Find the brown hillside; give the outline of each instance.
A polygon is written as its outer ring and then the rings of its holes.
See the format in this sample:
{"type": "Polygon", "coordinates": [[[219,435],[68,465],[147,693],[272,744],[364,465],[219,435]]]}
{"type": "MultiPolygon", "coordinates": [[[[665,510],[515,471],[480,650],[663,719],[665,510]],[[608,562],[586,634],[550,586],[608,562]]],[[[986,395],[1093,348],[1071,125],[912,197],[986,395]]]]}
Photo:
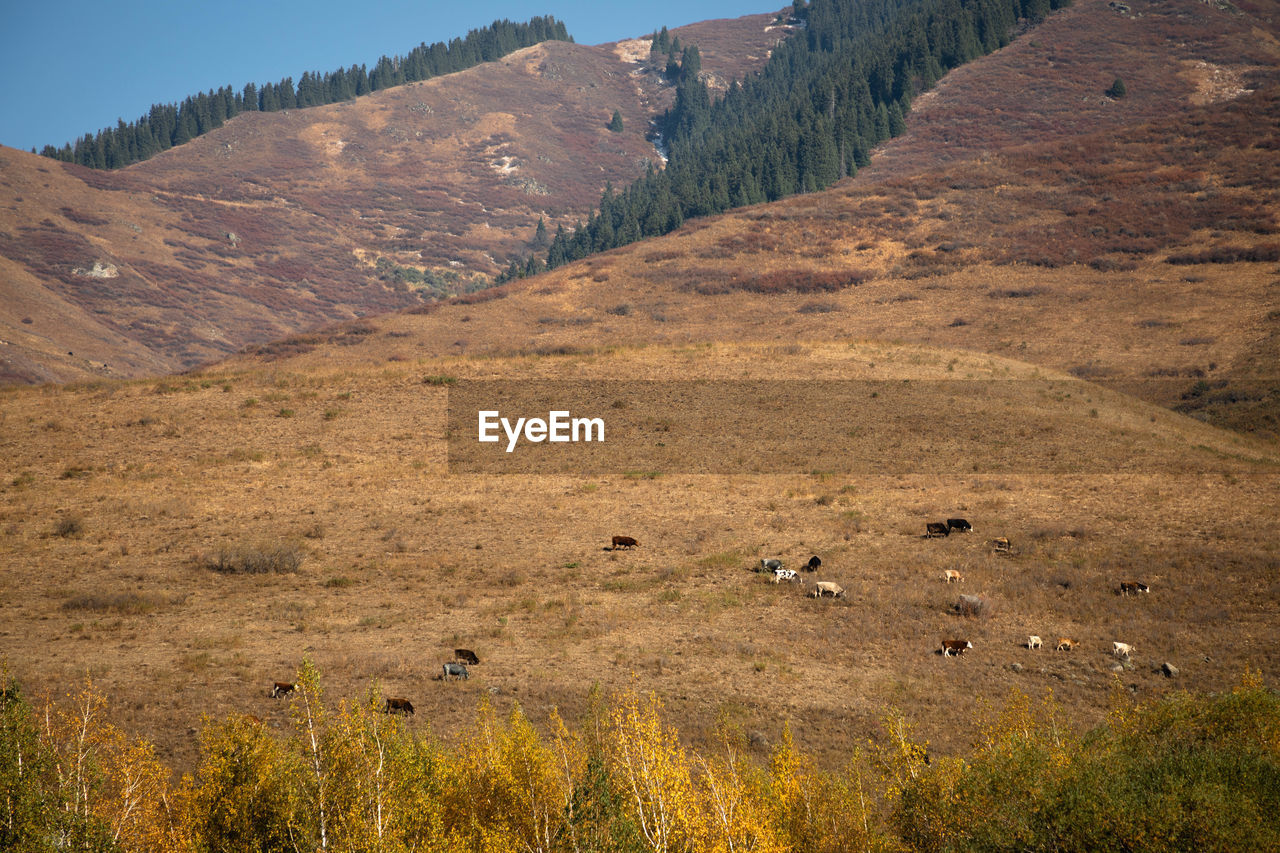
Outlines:
{"type": "MultiPolygon", "coordinates": [[[[9,149],[0,149],[0,272],[6,297],[0,307],[0,381],[45,381],[101,376],[153,375],[184,368],[317,324],[388,311],[421,302],[412,286],[384,279],[377,262],[433,273],[441,287],[458,293],[486,281],[513,256],[526,254],[538,219],[571,225],[591,211],[607,182],[625,186],[658,157],[645,137],[650,117],[665,108],[671,92],[648,65],[647,38],[634,45],[542,44],[472,70],[326,107],[238,117],[222,128],[151,160],[111,174],[70,167],[9,149]],[[624,133],[610,133],[606,127],[615,108],[624,115],[624,133]],[[93,277],[95,264],[110,277],[93,277]]],[[[767,14],[676,30],[686,40],[698,38],[712,82],[742,76],[766,62],[768,49],[782,34],[767,14]]]]}
{"type": "MultiPolygon", "coordinates": [[[[1143,14],[1126,17],[1102,2],[1080,2],[997,54],[957,71],[913,109],[907,134],[876,152],[872,166],[832,190],[693,222],[674,235],[613,251],[483,296],[492,302],[439,307],[409,339],[368,338],[368,360],[571,350],[611,344],[684,343],[706,340],[898,340],[1002,354],[1120,386],[1162,404],[1182,406],[1233,427],[1280,436],[1278,270],[1280,243],[1276,214],[1280,181],[1280,75],[1274,41],[1251,15],[1180,1],[1131,7],[1143,14]],[[1101,95],[1118,73],[1131,80],[1128,97],[1113,102],[1101,95]],[[1236,82],[1206,89],[1212,79],[1236,82]]],[[[267,348],[266,357],[303,350],[324,336],[267,348]]]]}

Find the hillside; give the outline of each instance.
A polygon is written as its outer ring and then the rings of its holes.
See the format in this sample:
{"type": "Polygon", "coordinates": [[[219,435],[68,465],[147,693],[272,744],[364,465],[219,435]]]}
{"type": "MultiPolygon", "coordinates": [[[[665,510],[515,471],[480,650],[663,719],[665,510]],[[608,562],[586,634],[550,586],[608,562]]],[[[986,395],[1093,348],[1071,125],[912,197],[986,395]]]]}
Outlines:
{"type": "MultiPolygon", "coordinates": [[[[903,345],[835,344],[650,346],[590,354],[472,358],[296,370],[229,368],[182,379],[10,391],[0,397],[3,437],[4,656],[33,694],[90,676],[110,696],[121,723],[158,741],[168,761],[192,760],[197,718],[247,712],[283,727],[287,705],[265,697],[272,680],[290,680],[304,655],[317,662],[332,696],[359,696],[376,678],[388,694],[412,698],[421,724],[446,737],[468,722],[481,695],[503,712],[517,701],[535,721],[557,706],[570,719],[582,711],[593,682],[611,691],[636,683],[663,696],[685,735],[699,742],[726,708],[773,744],[789,720],[800,743],[832,766],[873,728],[888,704],[904,708],[936,750],[959,748],[973,738],[973,704],[1017,686],[1033,696],[1050,687],[1079,723],[1098,720],[1111,692],[1111,640],[1131,642],[1139,655],[1123,682],[1144,697],[1177,687],[1207,691],[1234,682],[1247,662],[1271,681],[1280,671],[1270,636],[1276,573],[1274,499],[1278,454],[1272,449],[1080,381],[1000,357],[903,345]],[[691,409],[679,382],[643,442],[698,443],[702,451],[664,469],[639,468],[640,439],[607,444],[607,456],[573,474],[473,474],[448,453],[445,404],[462,389],[441,380],[614,380],[612,395],[640,406],[647,380],[782,380],[789,394],[818,379],[848,384],[866,404],[837,412],[828,435],[841,451],[822,463],[779,457],[761,473],[699,474],[701,464],[743,426],[725,422],[705,396],[691,409]],[[844,585],[848,599],[818,602],[750,571],[766,556],[796,565],[821,554],[820,578],[844,585]],[[941,580],[945,568],[963,571],[962,592],[990,597],[992,616],[969,620],[950,613],[958,591],[941,580]],[[477,649],[484,663],[460,686],[431,680],[456,646],[477,649]],[[277,552],[304,559],[297,572],[237,574],[239,560],[277,552]],[[958,514],[973,520],[976,533],[926,541],[923,522],[958,514]],[[1018,645],[1030,634],[1076,639],[1077,653],[1030,652],[1018,645]],[[939,638],[959,634],[975,643],[964,660],[937,656],[939,638]],[[1115,583],[1130,576],[1152,585],[1138,601],[1115,595],[1115,583]],[[1000,535],[1015,543],[1013,555],[996,555],[986,541],[1000,535]],[[636,550],[605,550],[617,533],[639,539],[636,550]],[[1167,659],[1182,671],[1175,683],[1153,670],[1167,659]]],[[[378,332],[404,342],[423,321],[410,315],[378,332]]],[[[763,410],[784,428],[800,412],[763,410]]]]}
{"type": "MultiPolygon", "coordinates": [[[[900,340],[1000,354],[1117,385],[1163,405],[1178,405],[1235,428],[1280,436],[1276,276],[1280,245],[1276,222],[1280,112],[1276,44],[1247,16],[1191,3],[1155,4],[1130,18],[1101,3],[1081,3],[1047,20],[1033,35],[952,74],[912,110],[908,133],[877,150],[871,166],[834,189],[690,223],[675,234],[609,252],[479,297],[496,301],[438,307],[413,340],[367,339],[367,359],[549,352],[603,346],[746,339],[783,342],[840,339],[900,340]],[[1100,94],[1117,74],[1111,68],[1152,84],[1133,84],[1127,97],[1113,101],[1100,94]]],[[[298,339],[267,348],[266,355],[295,353],[314,344],[298,339]]]]}
{"type": "MultiPolygon", "coordinates": [[[[592,47],[552,41],[511,54],[502,61],[326,107],[241,115],[221,128],[151,160],[114,172],[95,172],[0,148],[0,266],[5,298],[0,303],[0,381],[63,381],[84,377],[153,375],[184,369],[311,326],[420,304],[419,289],[461,292],[484,283],[513,256],[528,252],[540,216],[552,230],[585,217],[608,182],[625,186],[658,157],[645,137],[650,117],[665,108],[671,92],[649,64],[647,39],[592,47]],[[625,118],[622,134],[606,129],[615,108],[625,118]]],[[[712,84],[742,77],[767,60],[769,46],[785,33],[768,14],[674,29],[686,41],[697,39],[712,84]]]]}
{"type": "MultiPolygon", "coordinates": [[[[900,708],[937,756],[960,753],[979,736],[980,709],[1018,689],[1035,698],[1051,691],[1077,731],[1103,719],[1120,689],[1137,698],[1231,688],[1248,667],[1275,685],[1280,657],[1272,640],[1277,589],[1277,286],[1277,48],[1272,5],[1215,6],[1185,0],[1117,6],[1081,0],[1009,47],[950,76],[912,112],[908,134],[878,150],[870,167],[831,190],[689,223],[677,232],[452,302],[313,330],[183,375],[0,391],[0,557],[4,562],[0,651],[30,692],[60,691],[90,675],[123,726],[155,740],[170,766],[192,766],[200,715],[252,714],[281,732],[289,710],[266,692],[313,659],[332,698],[361,697],[372,682],[418,706],[414,731],[450,738],[471,721],[481,698],[544,724],[552,707],[576,720],[593,688],[656,690],[689,743],[707,744],[719,718],[740,722],[762,760],[789,724],[800,746],[831,768],[876,734],[885,708],[900,708]],[[628,441],[554,473],[479,473],[467,465],[454,403],[480,380],[503,380],[531,392],[545,379],[588,388],[634,423],[628,441]],[[816,553],[846,598],[817,600],[751,571],[765,557],[799,566],[816,553]],[[474,648],[483,661],[465,683],[433,680],[455,647],[474,648]],[[976,532],[925,540],[925,521],[968,517],[976,532]],[[1026,649],[1029,635],[1077,640],[1074,652],[1026,649]],[[954,612],[960,591],[988,599],[974,619],[954,612]],[[942,658],[939,641],[962,636],[974,645],[962,658],[942,658]],[[1149,595],[1118,596],[1120,580],[1149,583],[1149,595]],[[1134,645],[1128,667],[1110,654],[1115,640],[1134,645]],[[638,538],[637,549],[605,550],[615,534],[638,538]],[[1118,75],[1127,82],[1125,98],[1101,97],[1118,75]],[[279,571],[246,572],[254,558],[279,571]]],[[[52,165],[42,181],[84,180],[52,165]]]]}

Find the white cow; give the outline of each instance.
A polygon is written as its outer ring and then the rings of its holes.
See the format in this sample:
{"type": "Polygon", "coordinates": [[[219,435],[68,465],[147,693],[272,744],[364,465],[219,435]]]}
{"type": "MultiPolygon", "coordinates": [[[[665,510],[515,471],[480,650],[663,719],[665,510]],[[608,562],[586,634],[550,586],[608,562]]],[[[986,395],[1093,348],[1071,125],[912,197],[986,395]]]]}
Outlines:
{"type": "Polygon", "coordinates": [[[1128,644],[1116,641],[1117,642],[1113,642],[1113,655],[1118,658],[1123,658],[1127,660],[1131,659],[1132,646],[1128,644]]]}
{"type": "Polygon", "coordinates": [[[818,582],[815,586],[813,597],[819,598],[825,595],[829,595],[835,598],[844,597],[845,591],[843,587],[833,582],[818,582]]]}

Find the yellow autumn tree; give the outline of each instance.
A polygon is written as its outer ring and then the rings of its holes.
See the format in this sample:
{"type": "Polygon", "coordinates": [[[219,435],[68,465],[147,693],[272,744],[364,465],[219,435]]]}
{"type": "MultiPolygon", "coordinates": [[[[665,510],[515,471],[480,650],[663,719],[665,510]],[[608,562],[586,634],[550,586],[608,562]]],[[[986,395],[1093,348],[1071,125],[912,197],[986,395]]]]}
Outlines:
{"type": "Polygon", "coordinates": [[[613,776],[620,787],[625,810],[638,828],[647,847],[659,853],[694,850],[698,807],[690,773],[690,763],[675,730],[664,725],[661,718],[661,702],[652,691],[642,700],[633,688],[619,696],[612,713],[609,741],[613,776]]]}
{"type": "Polygon", "coordinates": [[[487,699],[482,700],[473,729],[465,736],[452,761],[447,815],[454,837],[464,839],[469,850],[484,851],[524,851],[531,853],[551,853],[563,825],[571,789],[562,767],[563,759],[545,744],[517,704],[504,723],[498,719],[487,699]]]}
{"type": "Polygon", "coordinates": [[[248,853],[313,848],[317,832],[310,814],[304,807],[301,776],[304,771],[294,751],[288,749],[259,722],[237,714],[218,723],[207,722],[201,734],[201,759],[195,776],[185,779],[185,821],[192,849],[201,853],[248,853]]]}
{"type": "Polygon", "coordinates": [[[175,824],[169,788],[170,772],[157,761],[152,745],[140,739],[130,739],[106,718],[106,699],[88,680],[81,692],[61,704],[46,701],[42,716],[42,736],[48,745],[62,813],[55,825],[56,846],[86,850],[115,844],[129,850],[176,850],[181,842],[175,824]]]}
{"type": "Polygon", "coordinates": [[[791,730],[788,724],[784,729],[781,741],[771,755],[766,803],[772,810],[772,821],[783,849],[819,851],[823,853],[842,851],[866,851],[876,848],[876,837],[871,828],[870,806],[863,787],[858,755],[850,766],[855,770],[849,779],[820,771],[811,756],[804,753],[795,745],[791,730]]]}
{"type": "Polygon", "coordinates": [[[694,759],[698,769],[697,788],[703,808],[702,848],[713,853],[772,853],[789,849],[779,838],[774,825],[774,814],[768,802],[767,782],[759,768],[745,756],[745,736],[722,719],[717,727],[718,754],[709,759],[697,754],[694,759]]]}
{"type": "Polygon", "coordinates": [[[386,714],[380,689],[374,684],[363,703],[341,703],[323,736],[323,760],[326,767],[331,849],[347,853],[393,853],[406,848],[403,841],[405,780],[395,756],[406,736],[399,718],[386,714]]]}

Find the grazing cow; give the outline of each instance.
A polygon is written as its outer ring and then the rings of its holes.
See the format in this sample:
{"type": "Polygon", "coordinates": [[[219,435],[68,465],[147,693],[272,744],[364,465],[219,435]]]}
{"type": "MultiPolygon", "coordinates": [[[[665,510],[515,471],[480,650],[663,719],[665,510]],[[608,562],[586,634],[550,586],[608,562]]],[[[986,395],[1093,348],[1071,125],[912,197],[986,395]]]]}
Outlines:
{"type": "Polygon", "coordinates": [[[818,582],[815,586],[813,597],[818,598],[828,594],[834,598],[840,598],[845,597],[845,592],[844,588],[837,584],[832,582],[818,582]]]}
{"type": "Polygon", "coordinates": [[[972,648],[972,642],[961,639],[942,640],[942,652],[944,656],[957,656],[963,654],[966,649],[972,648]]]}
{"type": "Polygon", "coordinates": [[[469,649],[454,649],[456,659],[461,662],[466,664],[475,665],[480,662],[475,652],[469,649]]]}
{"type": "Polygon", "coordinates": [[[262,725],[262,719],[252,714],[244,714],[240,716],[243,722],[248,725],[262,725]]]}
{"type": "Polygon", "coordinates": [[[1134,581],[1126,581],[1119,584],[1119,595],[1124,596],[1131,594],[1149,593],[1149,587],[1145,583],[1134,581]]]}
{"type": "Polygon", "coordinates": [[[948,569],[944,571],[944,579],[947,583],[956,582],[963,582],[965,577],[957,570],[948,569]]]}
{"type": "Polygon", "coordinates": [[[807,566],[807,570],[811,572],[816,571],[822,565],[822,561],[816,554],[809,559],[807,566]]]}
{"type": "Polygon", "coordinates": [[[1027,644],[1027,648],[1037,650],[1042,647],[1042,641],[1040,637],[1036,635],[1032,635],[1028,637],[1027,644]]]}
{"type": "Polygon", "coordinates": [[[787,569],[776,569],[774,572],[773,582],[776,584],[782,581],[804,583],[804,579],[799,576],[795,570],[787,569]]]}
{"type": "Polygon", "coordinates": [[[415,714],[414,708],[410,700],[406,698],[387,698],[384,707],[384,713],[391,714],[399,713],[406,716],[410,716],[415,714]]]}
{"type": "Polygon", "coordinates": [[[1128,644],[1116,641],[1117,642],[1113,642],[1113,655],[1118,658],[1122,657],[1127,660],[1131,659],[1132,646],[1128,644]]]}
{"type": "Polygon", "coordinates": [[[1001,537],[991,540],[990,543],[996,553],[1011,553],[1011,546],[1010,542],[1007,538],[1001,537]]]}
{"type": "Polygon", "coordinates": [[[949,518],[946,522],[948,529],[960,532],[971,532],[973,529],[971,523],[967,520],[963,518],[949,518]]]}
{"type": "Polygon", "coordinates": [[[296,684],[292,683],[278,682],[274,682],[273,688],[270,692],[270,698],[280,698],[292,692],[296,689],[296,684]]]}
{"type": "Polygon", "coordinates": [[[946,524],[942,522],[927,522],[925,538],[945,537],[949,535],[950,530],[946,524]]]}
{"type": "Polygon", "coordinates": [[[443,666],[443,675],[446,680],[452,677],[465,679],[469,679],[469,673],[465,664],[459,663],[445,663],[443,666]]]}
{"type": "Polygon", "coordinates": [[[761,572],[775,572],[783,568],[783,562],[779,559],[761,559],[761,572]]]}
{"type": "Polygon", "coordinates": [[[1077,643],[1069,638],[1059,638],[1055,648],[1056,651],[1072,651],[1077,643]]]}
{"type": "Polygon", "coordinates": [[[616,550],[619,548],[635,548],[638,544],[637,540],[629,536],[612,536],[612,550],[616,550]]]}

